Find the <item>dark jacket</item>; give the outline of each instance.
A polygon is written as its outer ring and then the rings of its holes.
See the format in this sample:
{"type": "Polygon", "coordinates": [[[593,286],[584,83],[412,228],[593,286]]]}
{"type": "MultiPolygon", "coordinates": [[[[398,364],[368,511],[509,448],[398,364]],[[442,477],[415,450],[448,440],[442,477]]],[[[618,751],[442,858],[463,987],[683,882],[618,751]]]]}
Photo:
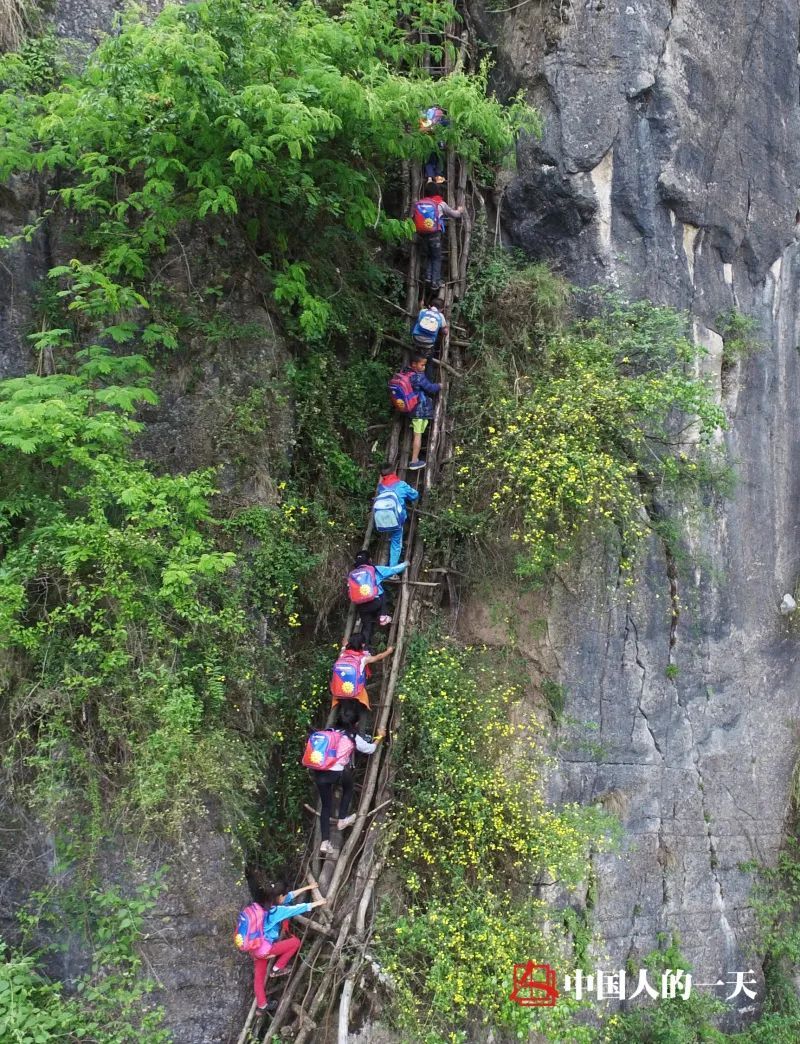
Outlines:
{"type": "Polygon", "coordinates": [[[424,373],[419,373],[411,370],[411,382],[414,389],[419,395],[419,401],[412,415],[416,419],[432,419],[434,412],[434,404],[430,397],[438,394],[441,388],[440,384],[428,380],[424,373]]]}

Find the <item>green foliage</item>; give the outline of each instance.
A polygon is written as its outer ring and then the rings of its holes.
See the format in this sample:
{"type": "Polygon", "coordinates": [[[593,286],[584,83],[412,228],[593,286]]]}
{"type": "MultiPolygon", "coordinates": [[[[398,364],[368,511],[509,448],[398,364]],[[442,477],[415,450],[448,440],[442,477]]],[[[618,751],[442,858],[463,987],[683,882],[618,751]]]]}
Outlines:
{"type": "Polygon", "coordinates": [[[6,552],[0,567],[0,649],[18,652],[12,697],[7,709],[18,760],[36,771],[35,792],[42,810],[53,819],[64,813],[65,795],[95,797],[89,811],[98,827],[97,766],[120,786],[120,813],[127,805],[175,825],[203,794],[233,795],[254,788],[254,753],[232,738],[226,727],[226,691],[243,664],[235,648],[245,632],[243,615],[229,581],[234,555],[217,547],[209,501],[214,492],[212,475],[158,476],[130,456],[129,441],[140,425],[131,416],[139,400],[151,401],[152,393],[134,382],[146,367],[141,357],[113,357],[99,348],[86,351],[78,374],[20,378],[0,383],[0,472],[3,494],[0,500],[0,533],[6,552]]]}
{"type": "Polygon", "coordinates": [[[76,1004],[72,1002],[63,1003],[60,985],[48,982],[37,970],[36,956],[9,952],[5,943],[0,940],[0,1038],[10,1044],[48,1044],[52,1041],[76,1039],[70,1035],[77,1024],[76,1004]]]}
{"type": "Polygon", "coordinates": [[[386,384],[389,361],[386,357],[371,361],[355,355],[344,361],[332,353],[317,350],[301,361],[291,363],[287,369],[287,381],[296,405],[295,432],[298,474],[331,495],[354,494],[366,498],[373,489],[372,477],[365,481],[362,471],[344,448],[345,439],[366,439],[368,420],[386,415],[386,384]]]}
{"type": "MultiPolygon", "coordinates": [[[[41,93],[53,87],[65,69],[58,55],[57,42],[54,33],[49,32],[41,36],[27,38],[17,50],[4,56],[0,65],[0,86],[4,89],[41,93]]],[[[4,0],[13,4],[16,0],[4,0]]]]}
{"type": "MultiPolygon", "coordinates": [[[[399,811],[394,814],[393,867],[404,889],[404,913],[385,910],[380,935],[384,966],[396,985],[397,1018],[404,1029],[428,1044],[462,1039],[467,1027],[476,1022],[523,1031],[532,1024],[531,1013],[508,1001],[513,962],[536,949],[546,912],[543,904],[531,898],[533,885],[543,876],[577,884],[585,872],[587,848],[604,844],[609,820],[598,812],[569,806],[557,811],[545,806],[540,784],[542,726],[532,722],[511,724],[522,716],[513,712],[522,695],[482,650],[464,649],[443,641],[433,645],[422,637],[415,639],[411,660],[397,695],[404,710],[396,786],[399,811]]],[[[549,953],[559,942],[548,941],[549,953]]]]}
{"type": "MultiPolygon", "coordinates": [[[[597,1039],[606,1044],[795,1044],[800,1033],[800,1006],[792,976],[780,966],[784,957],[794,950],[795,927],[786,929],[786,918],[794,920],[796,906],[792,908],[790,896],[795,892],[798,866],[793,855],[787,853],[782,868],[764,872],[762,899],[756,898],[755,908],[762,924],[768,931],[764,939],[768,947],[765,971],[767,997],[759,1020],[740,1033],[725,1034],[715,1026],[718,1017],[731,1009],[712,995],[693,991],[688,1000],[664,998],[627,1012],[614,1014],[603,1023],[597,1039]],[[790,862],[789,879],[781,877],[790,862]],[[787,893],[779,898],[786,880],[787,893]]],[[[646,957],[642,965],[651,971],[650,982],[657,983],[659,973],[669,969],[691,970],[680,952],[677,938],[663,939],[661,948],[646,957]]]]}
{"type": "Polygon", "coordinates": [[[723,365],[728,367],[764,348],[758,337],[758,321],[733,309],[717,317],[717,325],[720,335],[723,339],[723,365]]]}
{"type": "Polygon", "coordinates": [[[792,966],[800,963],[800,926],[797,922],[797,911],[800,906],[800,841],[795,837],[789,837],[775,867],[769,868],[748,864],[743,868],[757,875],[751,899],[751,904],[758,920],[760,945],[777,961],[787,960],[792,966]]]}
{"type": "Polygon", "coordinates": [[[165,1044],[171,1037],[161,1026],[162,1012],[147,1000],[156,985],[143,975],[143,964],[136,947],[143,934],[143,918],[150,912],[161,885],[158,879],[127,898],[115,889],[102,890],[94,886],[83,892],[71,890],[54,895],[37,893],[30,897],[30,911],[23,918],[26,928],[60,934],[65,921],[83,927],[83,945],[91,956],[90,969],[78,979],[68,996],[60,984],[50,982],[38,966],[42,954],[13,951],[0,939],[0,1039],[9,1044],[42,1044],[95,1041],[99,1044],[126,1044],[133,1039],[144,1044],[165,1044]]]}
{"type": "Polygon", "coordinates": [[[751,896],[751,906],[756,916],[758,951],[765,954],[763,962],[767,994],[761,1016],[758,1021],[742,1034],[734,1035],[729,1039],[737,1044],[792,1044],[800,1038],[800,1006],[793,974],[800,958],[800,926],[797,921],[800,904],[800,843],[794,834],[788,838],[775,867],[768,868],[752,863],[741,868],[757,876],[751,896]]]}
{"type": "MultiPolygon", "coordinates": [[[[342,294],[349,247],[368,236],[392,243],[411,236],[411,222],[390,216],[382,203],[384,177],[408,158],[422,159],[431,143],[416,127],[415,113],[432,99],[417,28],[435,32],[456,17],[452,5],[384,0],[350,0],[335,16],[314,2],[210,0],[187,6],[169,6],[152,22],[141,22],[134,12],[99,47],[82,73],[68,76],[59,88],[40,95],[21,91],[26,82],[17,58],[0,62],[0,80],[12,86],[0,98],[0,178],[30,170],[61,173],[61,186],[52,192],[58,202],[76,217],[82,239],[91,249],[90,269],[99,278],[141,281],[151,275],[152,257],[174,248],[178,232],[201,222],[238,230],[257,260],[264,286],[303,340],[319,340],[331,326],[348,329],[350,293],[342,294]]],[[[458,71],[436,82],[436,100],[447,107],[452,121],[442,136],[480,169],[510,153],[518,128],[538,129],[535,114],[520,100],[505,108],[487,94],[488,66],[474,76],[458,71]]]]}
{"type": "Polygon", "coordinates": [[[572,288],[544,262],[529,263],[521,252],[492,251],[480,246],[472,261],[472,275],[479,277],[471,280],[468,295],[464,303],[463,314],[475,330],[474,349],[484,349],[490,356],[500,351],[506,356],[524,357],[543,348],[547,338],[564,325],[572,294],[572,288]]]}
{"type": "MultiPolygon", "coordinates": [[[[614,1014],[603,1025],[597,1038],[605,1044],[723,1044],[728,1038],[714,1027],[711,1020],[725,1011],[725,1005],[710,995],[693,990],[688,999],[677,996],[673,998],[662,998],[651,1004],[643,1005],[627,1012],[614,1014]]],[[[655,951],[643,960],[641,966],[648,969],[650,982],[657,983],[661,974],[679,969],[691,971],[680,951],[677,940],[674,936],[669,942],[663,940],[663,948],[655,951]]]]}
{"type": "Polygon", "coordinates": [[[564,686],[551,679],[544,679],[541,686],[541,691],[546,703],[552,719],[555,723],[559,722],[563,716],[567,694],[564,686]]]}
{"type": "Polygon", "coordinates": [[[623,563],[645,531],[644,510],[654,489],[685,480],[699,471],[693,441],[699,436],[702,447],[725,419],[706,385],[690,374],[699,351],[685,339],[685,317],[647,302],[626,303],[614,295],[596,291],[589,315],[554,333],[548,327],[560,309],[530,305],[515,333],[516,314],[487,304],[492,297],[502,302],[506,293],[524,297],[523,287],[545,286],[548,301],[563,301],[537,268],[510,272],[505,283],[491,269],[489,293],[483,287],[481,273],[475,273],[481,306],[493,317],[481,334],[484,357],[461,388],[456,404],[458,428],[467,435],[456,448],[457,465],[450,489],[441,497],[437,524],[428,530],[439,539],[451,534],[467,541],[497,542],[498,533],[506,533],[517,550],[518,575],[537,578],[571,552],[580,533],[588,526],[622,533],[623,563]]]}

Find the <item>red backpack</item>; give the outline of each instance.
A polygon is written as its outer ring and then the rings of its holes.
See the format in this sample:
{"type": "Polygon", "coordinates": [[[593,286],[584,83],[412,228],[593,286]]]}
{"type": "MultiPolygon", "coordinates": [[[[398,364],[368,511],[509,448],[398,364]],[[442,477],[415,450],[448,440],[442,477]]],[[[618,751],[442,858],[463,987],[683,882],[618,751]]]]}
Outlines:
{"type": "Polygon", "coordinates": [[[416,202],[413,207],[412,216],[416,232],[422,235],[428,235],[443,231],[440,208],[439,204],[430,198],[424,197],[416,202]]]}
{"type": "Polygon", "coordinates": [[[353,604],[360,605],[374,600],[379,597],[378,581],[375,569],[372,565],[365,565],[354,568],[348,575],[348,592],[350,600],[353,604]]]}
{"type": "Polygon", "coordinates": [[[234,939],[235,944],[240,951],[246,953],[252,953],[261,949],[265,943],[263,932],[264,910],[259,903],[251,903],[240,912],[237,925],[237,929],[234,939]]]}
{"type": "Polygon", "coordinates": [[[335,729],[327,729],[312,732],[308,738],[301,762],[303,766],[319,771],[324,771],[332,769],[339,765],[348,763],[355,748],[354,742],[347,734],[335,729]]]}
{"type": "Polygon", "coordinates": [[[341,699],[357,699],[364,691],[367,678],[366,670],[362,666],[363,653],[352,650],[345,650],[334,664],[330,686],[330,690],[334,698],[341,699]]]}
{"type": "Polygon", "coordinates": [[[401,413],[410,414],[417,408],[420,396],[414,389],[411,377],[412,371],[404,370],[395,374],[388,383],[390,397],[395,410],[401,413]]]}

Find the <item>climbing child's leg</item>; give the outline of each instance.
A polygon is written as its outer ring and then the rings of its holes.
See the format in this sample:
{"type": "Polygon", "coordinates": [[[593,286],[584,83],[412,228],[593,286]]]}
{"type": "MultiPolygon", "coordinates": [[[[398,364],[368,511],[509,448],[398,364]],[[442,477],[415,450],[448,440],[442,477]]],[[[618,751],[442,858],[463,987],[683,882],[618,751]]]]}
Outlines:
{"type": "Polygon", "coordinates": [[[273,970],[276,971],[281,971],[298,951],[301,946],[301,939],[295,936],[290,935],[282,939],[272,945],[270,953],[271,956],[277,956],[273,970]]]}
{"type": "Polygon", "coordinates": [[[338,819],[340,820],[345,819],[348,815],[353,792],[353,775],[352,771],[345,769],[342,773],[342,785],[338,819]]]}
{"type": "Polygon", "coordinates": [[[429,424],[429,420],[421,418],[413,418],[411,422],[413,435],[412,442],[412,458],[411,465],[412,467],[419,462],[423,435],[429,424]]]}
{"type": "Polygon", "coordinates": [[[398,527],[397,529],[390,531],[389,565],[394,566],[400,563],[402,549],[403,531],[402,527],[398,527]]]}
{"type": "Polygon", "coordinates": [[[320,823],[321,841],[328,841],[330,838],[330,822],[333,800],[333,790],[334,782],[326,778],[318,778],[322,776],[337,775],[339,773],[334,774],[321,772],[317,774],[316,783],[320,797],[320,823]]]}
{"type": "Polygon", "coordinates": [[[268,956],[261,958],[254,958],[254,991],[258,1008],[265,1008],[267,1001],[265,990],[265,981],[267,972],[268,956]]]}

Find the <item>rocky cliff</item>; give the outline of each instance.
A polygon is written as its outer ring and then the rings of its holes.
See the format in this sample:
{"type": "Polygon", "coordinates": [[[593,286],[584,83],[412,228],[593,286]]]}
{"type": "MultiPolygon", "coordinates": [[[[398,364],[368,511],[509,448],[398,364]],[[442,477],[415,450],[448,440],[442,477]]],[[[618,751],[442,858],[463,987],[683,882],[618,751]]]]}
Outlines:
{"type": "MultiPolygon", "coordinates": [[[[701,982],[753,966],[748,952],[750,878],[739,867],[747,859],[773,863],[782,841],[797,754],[798,632],[777,610],[784,591],[794,591],[800,569],[796,419],[800,253],[796,240],[800,147],[797,3],[779,0],[730,5],[718,0],[524,0],[497,14],[493,3],[469,5],[480,35],[496,47],[498,87],[506,94],[523,87],[546,117],[544,140],[520,148],[518,175],[505,192],[500,211],[504,242],[549,260],[580,285],[604,282],[692,312],[696,335],[708,348],[707,368],[730,419],[723,445],[739,477],[733,496],[711,502],[703,514],[679,512],[682,555],[653,537],[629,586],[620,579],[615,557],[595,545],[558,577],[545,603],[524,601],[519,618],[546,618],[546,639],[536,627],[519,641],[535,669],[566,686],[568,718],[596,726],[587,745],[584,726],[567,726],[551,793],[554,800],[605,801],[621,813],[626,835],[622,853],[596,859],[597,895],[592,917],[606,945],[597,960],[609,969],[649,952],[661,930],[676,930],[701,982]],[[733,309],[757,318],[765,350],[723,371],[720,315],[733,309]]],[[[199,828],[182,853],[152,853],[152,863],[169,861],[174,871],[154,918],[148,956],[160,981],[176,1040],[222,1041],[238,1029],[250,987],[224,932],[246,892],[235,876],[233,853],[211,829],[199,828]]],[[[3,376],[26,372],[30,360],[24,342],[27,294],[59,253],[44,244],[18,253],[12,270],[0,271],[0,364],[3,376]]],[[[4,894],[16,898],[49,875],[49,838],[14,820],[14,829],[34,840],[25,866],[7,845],[4,894]]],[[[63,32],[90,42],[109,17],[112,3],[64,0],[55,19],[63,32]]],[[[25,222],[29,205],[24,187],[0,197],[3,231],[25,222]]],[[[154,436],[189,456],[194,429],[173,425],[154,436]]],[[[503,640],[482,606],[467,613],[467,627],[494,642],[503,640]]],[[[177,415],[192,416],[178,378],[164,390],[177,415]]],[[[201,420],[210,412],[198,398],[201,420]]]]}
{"type": "MultiPolygon", "coordinates": [[[[691,312],[696,337],[710,350],[705,365],[730,418],[723,445],[738,475],[735,492],[699,516],[674,511],[684,533],[682,554],[677,559],[654,537],[629,588],[618,579],[616,564],[595,547],[555,583],[546,608],[547,640],[526,642],[532,663],[554,672],[567,691],[567,715],[595,726],[589,755],[567,745],[553,783],[553,798],[588,802],[613,798],[626,828],[623,853],[597,861],[598,889],[593,921],[605,941],[600,963],[615,968],[652,950],[659,932],[677,930],[700,982],[756,966],[747,951],[749,878],[739,869],[742,861],[775,861],[787,818],[797,753],[800,672],[796,631],[777,611],[784,592],[794,591],[800,568],[798,430],[798,183],[800,171],[800,113],[798,109],[798,5],[788,0],[732,5],[716,0],[603,0],[534,2],[493,13],[497,5],[470,5],[481,36],[496,45],[498,83],[505,92],[523,88],[545,114],[545,138],[521,146],[518,172],[500,206],[504,241],[553,262],[578,284],[606,283],[691,312]],[[764,351],[723,371],[720,315],[733,309],[757,318],[764,351]]],[[[472,627],[497,640],[480,611],[472,627]]]]}

